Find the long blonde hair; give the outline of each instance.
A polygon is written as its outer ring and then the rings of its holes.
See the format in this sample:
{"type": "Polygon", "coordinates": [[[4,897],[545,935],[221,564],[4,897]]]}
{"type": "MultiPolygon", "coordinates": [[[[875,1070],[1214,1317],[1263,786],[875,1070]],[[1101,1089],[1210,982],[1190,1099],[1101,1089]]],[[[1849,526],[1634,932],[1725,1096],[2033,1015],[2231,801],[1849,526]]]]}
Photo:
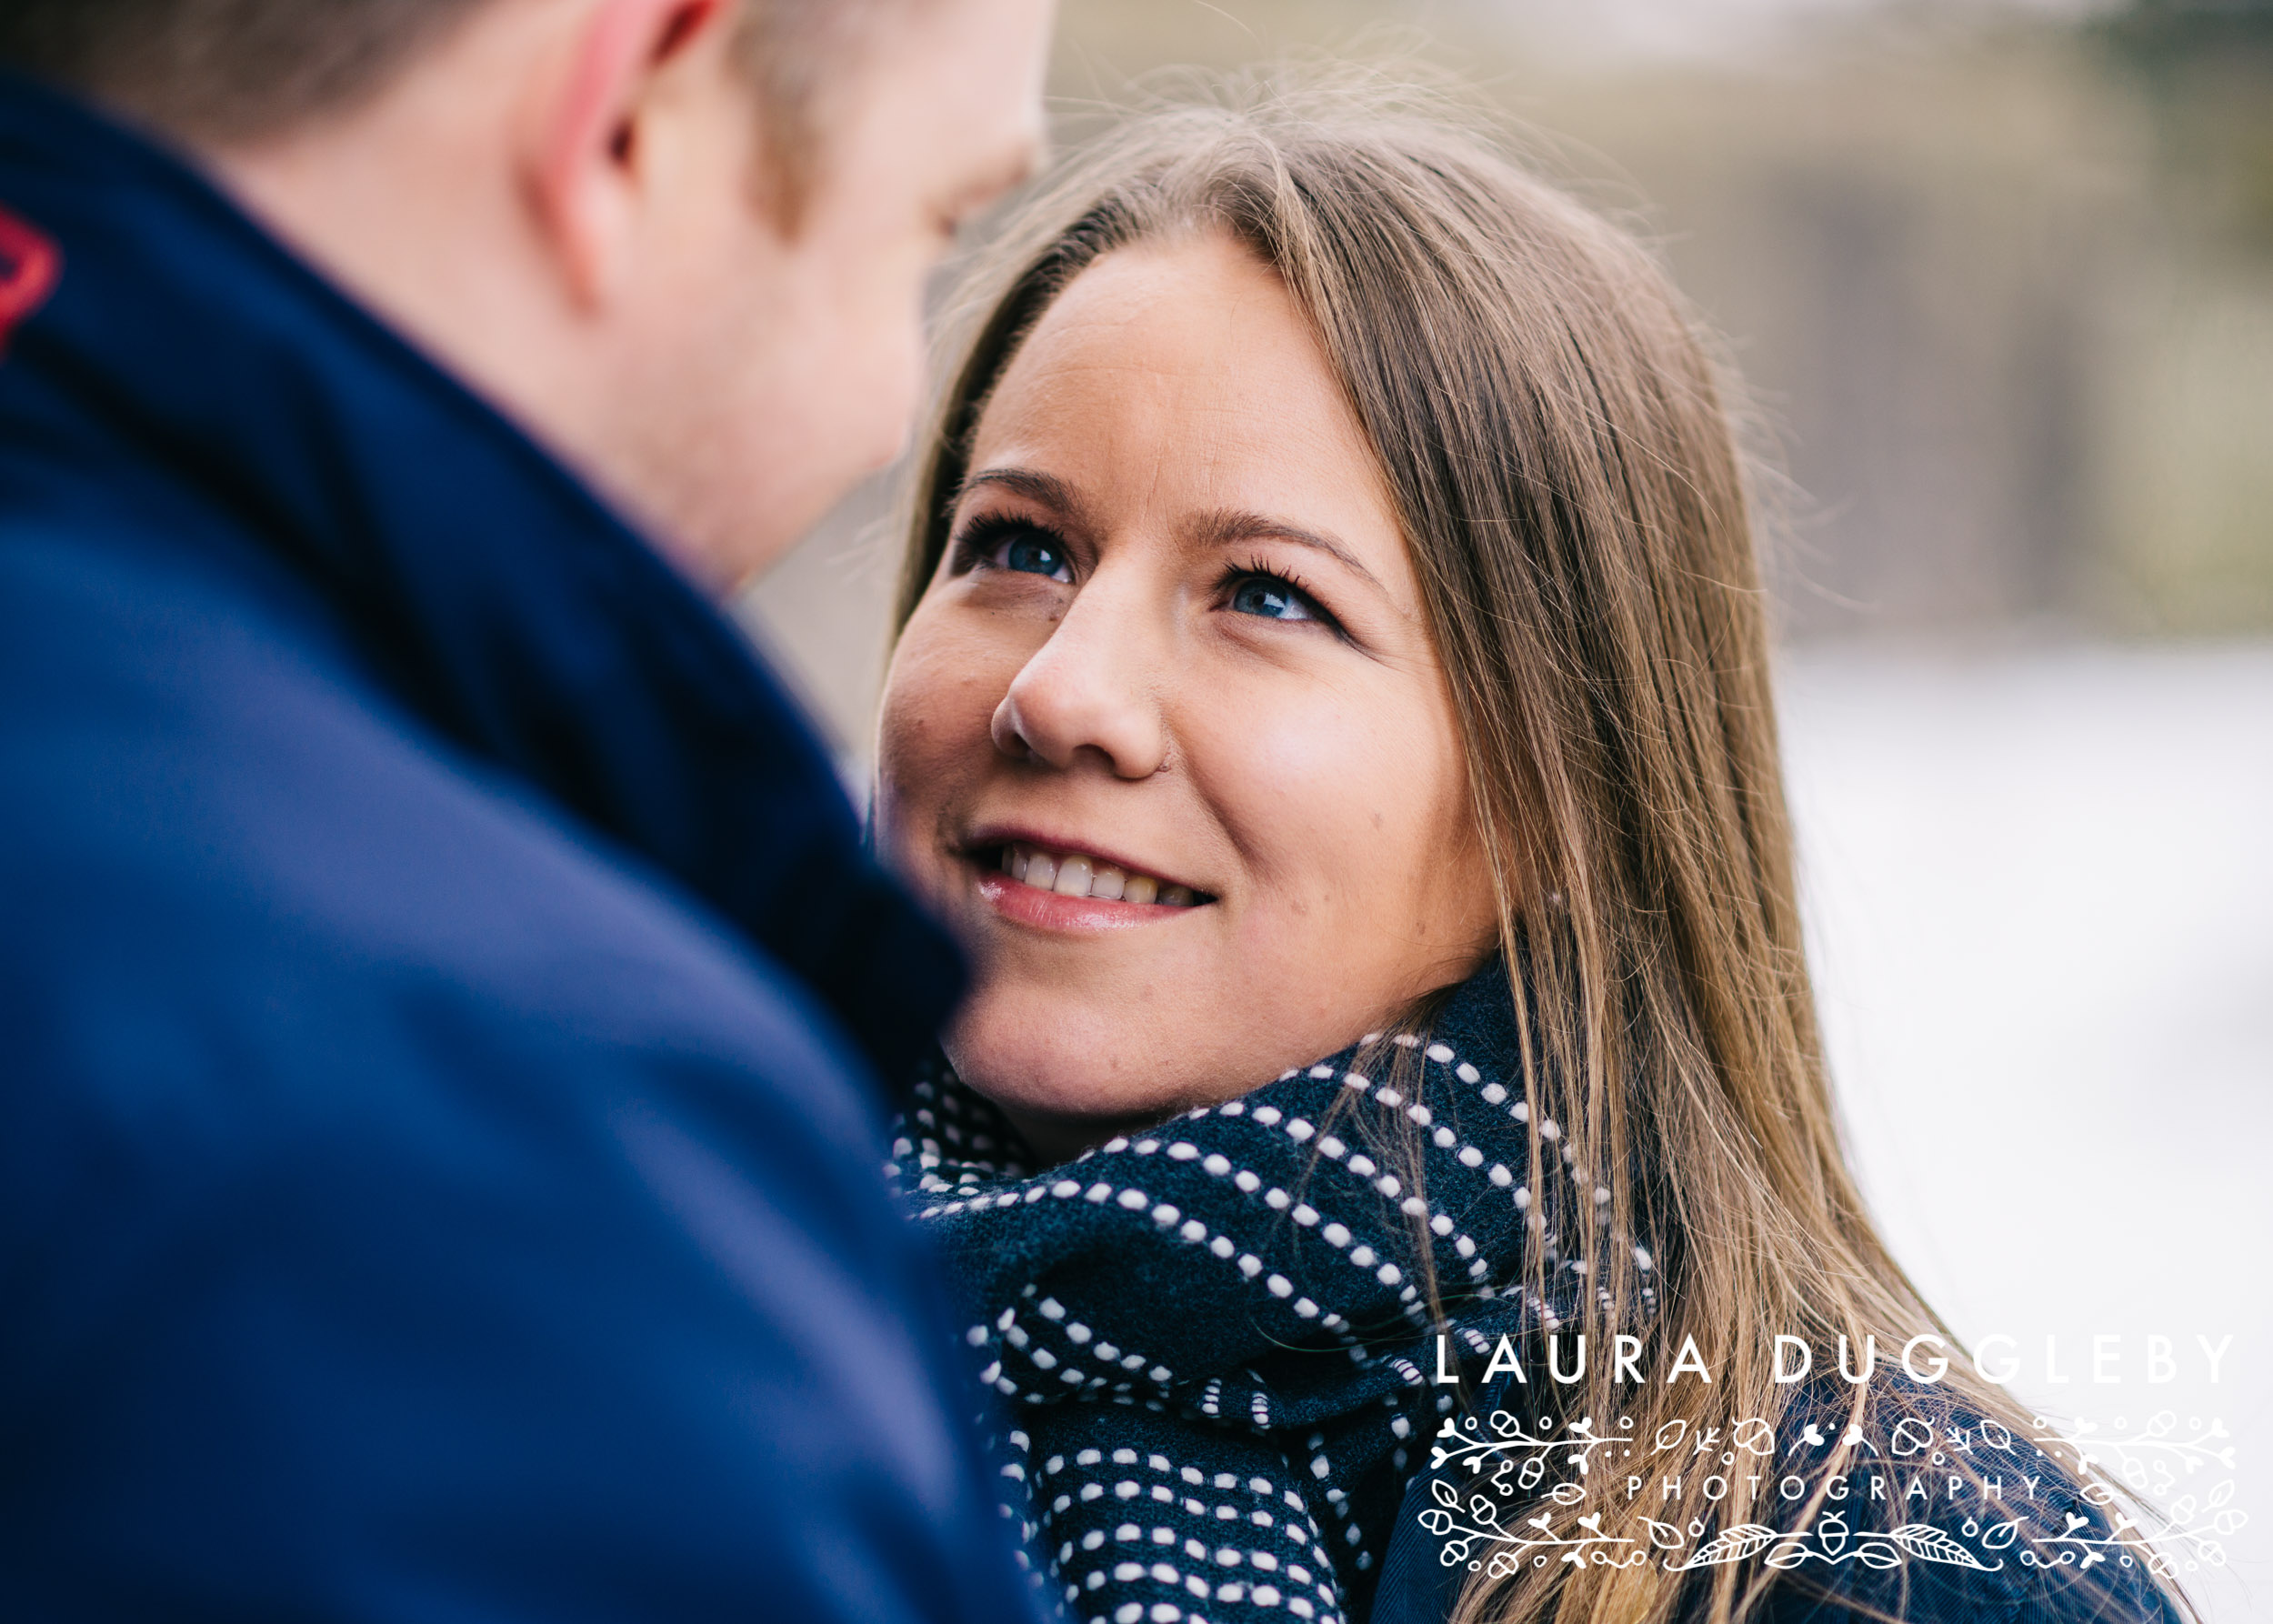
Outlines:
{"type": "MultiPolygon", "coordinates": [[[[1655,1371],[1690,1338],[1714,1375],[1717,1411],[1780,1422],[1795,1390],[1774,1381],[1767,1329],[1889,1347],[1941,1328],[1890,1256],[1867,1216],[1838,1138],[1801,939],[1747,476],[1732,424],[1730,376],[1657,264],[1634,238],[1503,156],[1488,138],[1361,73],[1252,75],[1134,118],[1064,168],[975,260],[943,327],[948,363],[915,486],[897,620],[904,626],[937,566],[972,435],[990,390],[1052,298],[1087,266],[1122,246],[1205,231],[1228,232],[1278,273],[1312,325],[1393,490],[1462,731],[1515,998],[1537,1042],[1523,1078],[1532,1117],[1562,1125],[1561,1168],[1530,1168],[1607,1189],[1598,1228],[1562,1238],[1600,1288],[1579,1327],[1600,1349],[1615,1330],[1643,1329],[1655,1371]],[[1613,1236],[1651,1236],[1661,1312],[1638,1328],[1624,1317],[1645,1265],[1613,1236]]],[[[1531,1566],[1468,1586],[1462,1617],[1625,1623],[1671,1617],[1688,1579],[1646,1561],[1623,1567],[1531,1566]]],[[[1695,1408],[1672,1385],[1617,1388],[1599,1357],[1567,1407],[1600,1418],[1632,1416],[1643,1439],[1695,1408]]],[[[1671,1526],[1746,1520],[1689,1473],[1677,1499],[1647,1507],[1671,1526]]],[[[1741,1617],[1763,1590],[1732,1564],[1711,1570],[1708,1616],[1741,1617]]],[[[2005,1396],[1953,1364],[1950,1384],[1983,1415],[2026,1427],[2005,1396]]],[[[1609,1496],[1601,1526],[1649,1548],[1638,1502],[1609,1496]]]]}

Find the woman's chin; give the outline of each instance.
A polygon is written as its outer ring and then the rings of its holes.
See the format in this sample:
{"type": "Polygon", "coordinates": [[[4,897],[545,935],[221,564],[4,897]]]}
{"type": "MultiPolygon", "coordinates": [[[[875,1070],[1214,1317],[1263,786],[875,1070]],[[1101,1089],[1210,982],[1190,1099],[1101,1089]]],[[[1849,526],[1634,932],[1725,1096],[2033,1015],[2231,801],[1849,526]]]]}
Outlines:
{"type": "Polygon", "coordinates": [[[1084,1123],[1095,1124],[1096,1139],[1109,1138],[1116,1125],[1160,1119],[1177,1109],[1178,1098],[1154,1080],[1119,1074],[1098,1064],[1096,1056],[1057,1052],[1049,1045],[989,1043],[950,1040],[946,1052],[963,1081],[1021,1124],[1040,1120],[1062,1125],[1070,1131],[1084,1123]]]}
{"type": "MultiPolygon", "coordinates": [[[[1158,1121],[1210,1097],[1193,1077],[1195,1053],[1173,1055],[1154,1031],[1126,1023],[1083,1019],[1060,1010],[1054,1020],[990,1009],[983,997],[958,1020],[945,1047],[949,1059],[965,1083],[1003,1109],[1038,1150],[1068,1156],[1122,1130],[1158,1121]]],[[[1216,1093],[1225,1099],[1264,1078],[1248,1078],[1242,1068],[1237,1084],[1216,1093]]]]}
{"type": "Polygon", "coordinates": [[[957,1018],[943,1047],[964,1083],[1001,1108],[1039,1150],[1067,1156],[1123,1131],[1151,1126],[1190,1108],[1226,1102],[1268,1082],[1287,1069],[1343,1048],[1363,1030],[1364,1013],[1337,1021],[1305,998],[1273,996],[1273,989],[1224,977],[1182,979],[1148,974],[1121,985],[1067,986],[1065,980],[989,975],[957,1018]]]}

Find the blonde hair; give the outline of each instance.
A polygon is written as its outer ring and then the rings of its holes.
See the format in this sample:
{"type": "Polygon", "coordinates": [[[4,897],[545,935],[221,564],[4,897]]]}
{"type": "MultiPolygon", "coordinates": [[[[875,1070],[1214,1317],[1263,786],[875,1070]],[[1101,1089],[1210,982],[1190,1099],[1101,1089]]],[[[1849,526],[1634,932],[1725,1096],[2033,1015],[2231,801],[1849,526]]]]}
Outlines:
{"type": "MultiPolygon", "coordinates": [[[[1565,1169],[1532,1165],[1529,1188],[1551,1173],[1608,1189],[1598,1227],[1559,1239],[1599,1288],[1578,1326],[1602,1348],[1614,1330],[1642,1330],[1654,1370],[1693,1338],[1728,1419],[1785,1417],[1795,1389],[1774,1382],[1766,1328],[1892,1346],[1940,1327],[1875,1231],[1840,1146],[1802,946],[1747,467],[1733,428],[1731,378],[1657,262],[1634,238],[1517,165],[1434,101],[1349,72],[1248,75],[1130,120],[1058,173],[975,261],[944,328],[948,360],[914,493],[897,621],[904,626],[937,566],[970,440],[993,386],[1056,295],[1098,257],[1135,243],[1225,231],[1276,270],[1315,329],[1393,491],[1455,703],[1521,1025],[1537,1038],[1522,1078],[1532,1117],[1562,1124],[1565,1169]],[[1650,1236],[1661,1311],[1647,1326],[1628,1322],[1644,1264],[1613,1236],[1650,1236]]],[[[1527,1566],[1468,1585],[1462,1617],[1621,1623],[1670,1618],[1694,1578],[1644,1561],[1623,1567],[1527,1566]]],[[[1695,1407],[1664,1385],[1617,1389],[1599,1357],[1567,1407],[1598,1418],[1632,1416],[1643,1439],[1695,1407]]],[[[1671,1525],[1747,1520],[1688,1473],[1678,1499],[1648,1508],[1671,1525]]],[[[1709,1570],[1707,1616],[1741,1618],[1766,1589],[1733,1563],[1709,1570]]],[[[1950,1385],[1983,1416],[2027,1426],[2004,1395],[1952,1364],[1950,1385]]],[[[1602,1529],[1649,1546],[1639,1501],[1603,1499],[1602,1529]]]]}

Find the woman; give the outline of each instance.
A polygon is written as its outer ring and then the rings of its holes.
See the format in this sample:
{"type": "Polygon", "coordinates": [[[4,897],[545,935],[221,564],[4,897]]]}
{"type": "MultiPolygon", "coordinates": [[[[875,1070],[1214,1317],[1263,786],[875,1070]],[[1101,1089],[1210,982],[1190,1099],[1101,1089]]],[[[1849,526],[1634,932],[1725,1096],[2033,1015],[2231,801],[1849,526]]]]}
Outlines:
{"type": "MultiPolygon", "coordinates": [[[[1015,1419],[1007,1472],[1046,1582],[1078,1619],[1422,1617],[1622,1620],[1795,1609],[1823,1595],[1859,1618],[1948,1605],[2133,1617],[2165,1607],[2129,1547],[2080,1578],[2029,1521],[1996,1544],[1985,1520],[1846,1500],[1857,1468],[1899,1451],[1896,1412],[1963,1444],[1936,1472],[1983,1494],[1990,1439],[2027,1419],[1958,1358],[1933,1387],[1833,1375],[1832,1348],[1894,1351],[1939,1329],[1872,1230],[1836,1138],[1797,916],[1747,490],[1721,376],[1658,267],[1630,239],[1447,123],[1347,85],[1257,92],[1136,120],[1036,197],[973,272],[915,510],[899,637],[881,722],[878,831],[897,861],[981,951],[982,978],[895,1154],[976,1308],[970,1335],[1015,1419]],[[1806,1380],[1778,1382],[1777,1333],[1822,1352],[1806,1380]],[[1945,1521],[1977,1531],[1962,1559],[1913,1530],[1945,1521]]],[[[2113,1530],[2057,1471],[2039,1475],[2043,1531],[2113,1530]]]]}

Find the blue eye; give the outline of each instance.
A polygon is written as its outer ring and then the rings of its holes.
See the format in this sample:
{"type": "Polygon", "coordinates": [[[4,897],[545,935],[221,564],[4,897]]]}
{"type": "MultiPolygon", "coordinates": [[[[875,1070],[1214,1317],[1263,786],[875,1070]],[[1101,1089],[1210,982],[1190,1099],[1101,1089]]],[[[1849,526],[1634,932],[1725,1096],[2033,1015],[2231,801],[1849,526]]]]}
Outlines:
{"type": "Polygon", "coordinates": [[[1002,552],[1002,566],[1015,572],[1035,574],[1056,578],[1069,578],[1064,550],[1047,537],[1029,531],[1009,539],[1002,552]]]}
{"type": "Polygon", "coordinates": [[[1234,612],[1286,621],[1317,620],[1317,617],[1306,598],[1281,580],[1267,576],[1247,576],[1239,582],[1231,595],[1230,606],[1234,612]]]}
{"type": "Polygon", "coordinates": [[[1039,576],[1062,584],[1073,581],[1070,550],[1058,535],[1046,526],[1016,516],[987,513],[970,520],[956,540],[954,549],[960,569],[979,568],[1039,576]]]}

